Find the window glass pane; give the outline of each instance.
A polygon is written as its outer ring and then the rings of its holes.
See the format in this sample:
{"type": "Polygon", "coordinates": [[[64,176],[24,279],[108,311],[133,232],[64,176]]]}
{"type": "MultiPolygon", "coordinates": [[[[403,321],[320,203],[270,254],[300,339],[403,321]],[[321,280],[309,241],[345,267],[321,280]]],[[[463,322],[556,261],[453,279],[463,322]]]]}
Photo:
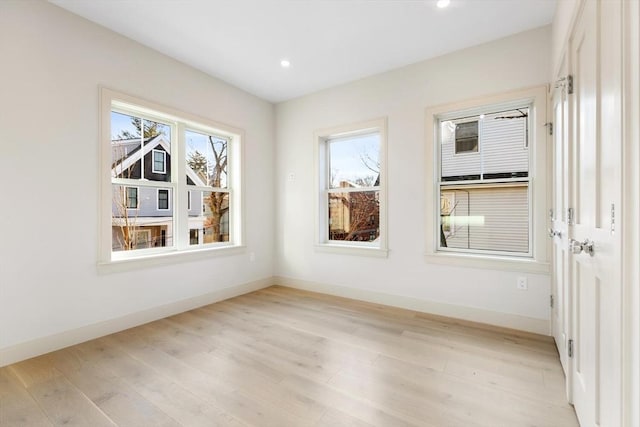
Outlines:
{"type": "Polygon", "coordinates": [[[158,192],[158,209],[162,209],[167,210],[169,209],[169,190],[167,189],[159,189],[158,192]]]}
{"type": "Polygon", "coordinates": [[[440,122],[441,154],[441,175],[442,181],[457,181],[514,178],[527,177],[529,168],[528,131],[528,121],[529,107],[483,114],[475,117],[449,120],[440,122]]]}
{"type": "Polygon", "coordinates": [[[173,246],[173,219],[170,212],[164,211],[159,211],[156,201],[156,193],[157,191],[159,200],[163,191],[168,202],[170,191],[166,189],[161,190],[151,187],[142,186],[136,187],[129,187],[117,185],[112,185],[112,251],[134,250],[157,247],[173,246]],[[137,208],[128,208],[136,204],[137,208]]]}
{"type": "Polygon", "coordinates": [[[503,186],[479,187],[464,189],[451,189],[443,186],[441,191],[440,232],[440,247],[507,252],[529,253],[529,211],[528,186],[525,184],[516,186],[503,186]]]}
{"type": "Polygon", "coordinates": [[[225,192],[191,191],[191,205],[189,211],[189,223],[190,245],[196,245],[224,242],[229,242],[229,194],[225,192]]]}
{"type": "Polygon", "coordinates": [[[165,163],[166,156],[165,152],[162,150],[153,150],[153,170],[151,170],[155,173],[166,173],[166,161],[165,163]]]}
{"type": "Polygon", "coordinates": [[[187,181],[188,185],[206,186],[218,188],[227,188],[228,182],[227,170],[228,140],[224,138],[188,130],[185,132],[186,143],[187,181]]]}
{"type": "Polygon", "coordinates": [[[373,241],[378,239],[380,233],[379,222],[379,191],[357,191],[355,192],[342,192],[328,193],[328,220],[329,240],[350,241],[373,241]]]}
{"type": "Polygon", "coordinates": [[[126,198],[125,202],[126,208],[131,209],[137,209],[139,200],[138,199],[138,189],[134,187],[126,187],[126,198]]]}
{"type": "Polygon", "coordinates": [[[474,152],[478,152],[478,122],[476,119],[475,121],[462,123],[457,124],[455,128],[455,150],[456,154],[474,152]]]}
{"type": "Polygon", "coordinates": [[[329,141],[329,175],[328,179],[330,188],[340,188],[357,186],[362,187],[378,186],[380,183],[380,136],[378,132],[373,134],[361,135],[352,137],[333,139],[329,141]]]}
{"type": "Polygon", "coordinates": [[[111,126],[112,176],[116,178],[137,179],[145,179],[155,181],[170,181],[170,166],[168,161],[171,151],[171,129],[170,125],[112,111],[111,116],[111,126]],[[165,165],[160,169],[157,168],[156,159],[154,155],[154,150],[167,153],[167,161],[161,160],[165,165]],[[141,167],[143,156],[144,158],[144,167],[141,167]],[[158,170],[165,171],[157,174],[158,170]]]}

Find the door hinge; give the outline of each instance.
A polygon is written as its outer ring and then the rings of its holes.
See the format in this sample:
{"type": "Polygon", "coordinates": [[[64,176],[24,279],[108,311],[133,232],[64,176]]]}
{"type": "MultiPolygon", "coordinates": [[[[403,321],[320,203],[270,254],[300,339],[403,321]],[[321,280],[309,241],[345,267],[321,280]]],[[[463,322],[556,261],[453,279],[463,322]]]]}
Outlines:
{"type": "Polygon", "coordinates": [[[554,296],[552,295],[550,295],[550,307],[553,308],[554,306],[554,296]]]}
{"type": "Polygon", "coordinates": [[[554,127],[552,122],[548,122],[544,124],[548,129],[549,135],[553,135],[553,129],[554,127]]]}
{"type": "Polygon", "coordinates": [[[567,211],[567,224],[570,225],[575,225],[575,212],[574,208],[568,208],[567,211]]]}
{"type": "Polygon", "coordinates": [[[555,86],[557,88],[563,88],[567,90],[567,94],[573,94],[574,90],[573,89],[573,77],[572,75],[568,75],[566,76],[561,78],[556,81],[555,86]]]}
{"type": "Polygon", "coordinates": [[[569,338],[567,347],[568,355],[569,358],[573,358],[574,353],[573,346],[574,342],[573,339],[570,339],[569,338]]]}

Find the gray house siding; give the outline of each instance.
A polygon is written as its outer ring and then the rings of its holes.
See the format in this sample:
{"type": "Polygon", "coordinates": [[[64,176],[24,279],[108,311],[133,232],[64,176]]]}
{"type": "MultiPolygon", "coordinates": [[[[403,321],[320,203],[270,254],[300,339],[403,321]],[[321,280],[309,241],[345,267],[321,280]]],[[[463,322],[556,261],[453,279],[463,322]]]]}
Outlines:
{"type": "Polygon", "coordinates": [[[479,140],[478,152],[455,154],[455,133],[452,128],[455,124],[464,121],[443,121],[441,127],[442,142],[441,149],[442,178],[448,177],[505,173],[528,172],[528,149],[526,145],[526,119],[499,119],[505,113],[487,114],[484,118],[479,120],[478,132],[479,140]]]}
{"type": "Polygon", "coordinates": [[[474,188],[466,190],[442,190],[442,197],[453,197],[454,207],[450,215],[443,218],[447,247],[451,248],[523,253],[529,252],[529,223],[528,190],[527,185],[511,187],[474,188]]]}

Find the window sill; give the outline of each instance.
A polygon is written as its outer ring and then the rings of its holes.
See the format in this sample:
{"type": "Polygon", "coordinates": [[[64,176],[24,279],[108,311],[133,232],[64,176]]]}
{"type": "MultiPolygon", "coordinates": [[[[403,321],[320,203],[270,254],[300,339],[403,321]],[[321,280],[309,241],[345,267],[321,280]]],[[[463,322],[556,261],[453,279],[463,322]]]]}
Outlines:
{"type": "Polygon", "coordinates": [[[464,267],[478,268],[519,272],[546,274],[550,274],[550,264],[545,262],[541,262],[530,258],[522,259],[507,257],[470,254],[466,254],[440,253],[427,253],[425,257],[426,263],[464,267]]]}
{"type": "Polygon", "coordinates": [[[388,255],[388,250],[377,247],[372,247],[351,245],[331,244],[319,244],[315,246],[317,252],[348,255],[368,256],[375,257],[386,258],[388,255]]]}
{"type": "Polygon", "coordinates": [[[242,244],[235,246],[229,246],[205,248],[179,251],[174,251],[144,255],[123,259],[100,262],[97,265],[98,274],[105,274],[122,272],[162,265],[206,259],[214,257],[236,255],[244,253],[246,249],[242,244]]]}

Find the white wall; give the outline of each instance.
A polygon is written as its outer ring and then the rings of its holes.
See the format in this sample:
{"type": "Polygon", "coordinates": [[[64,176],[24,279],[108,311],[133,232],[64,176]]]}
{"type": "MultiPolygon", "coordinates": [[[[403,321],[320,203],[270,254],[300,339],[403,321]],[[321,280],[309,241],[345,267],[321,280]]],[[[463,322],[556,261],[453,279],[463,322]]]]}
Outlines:
{"type": "Polygon", "coordinates": [[[273,273],[274,211],[273,166],[275,108],[270,104],[46,2],[5,0],[0,2],[0,175],[3,190],[0,218],[0,352],[38,339],[210,293],[233,286],[271,277],[273,273]],[[248,248],[242,255],[220,257],[122,273],[98,275],[96,266],[98,243],[98,85],[127,93],[245,130],[246,241],[248,248]],[[250,251],[257,255],[254,263],[249,260],[250,251]]]}
{"type": "MultiPolygon", "coordinates": [[[[507,322],[523,316],[532,329],[548,331],[550,280],[548,275],[427,264],[425,260],[425,209],[432,209],[425,199],[425,107],[549,83],[551,28],[545,27],[406,67],[279,104],[276,110],[277,153],[276,158],[277,231],[278,239],[276,272],[286,284],[307,283],[302,286],[333,290],[351,296],[364,296],[369,292],[389,295],[388,302],[411,299],[414,306],[435,307],[443,314],[460,314],[459,306],[475,308],[476,320],[490,321],[494,313],[507,315],[507,322]],[[388,116],[388,205],[389,255],[387,259],[319,253],[314,250],[314,201],[313,130],[388,116]],[[516,290],[517,276],[528,276],[529,291],[516,290]],[[295,181],[287,180],[290,173],[295,174],[295,181]]],[[[327,67],[333,66],[328,58],[327,67]]]]}

